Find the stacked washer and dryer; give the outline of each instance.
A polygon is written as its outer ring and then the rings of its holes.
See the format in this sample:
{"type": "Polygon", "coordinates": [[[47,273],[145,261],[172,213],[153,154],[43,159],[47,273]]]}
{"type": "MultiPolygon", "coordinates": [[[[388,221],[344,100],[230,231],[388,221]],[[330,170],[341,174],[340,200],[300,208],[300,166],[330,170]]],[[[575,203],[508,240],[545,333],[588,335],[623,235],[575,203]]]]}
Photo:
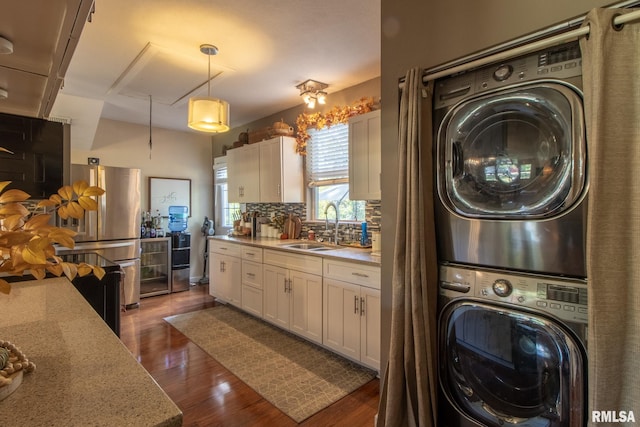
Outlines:
{"type": "Polygon", "coordinates": [[[436,213],[439,266],[439,427],[509,426],[550,427],[581,427],[586,424],[587,392],[587,294],[585,247],[588,184],[580,51],[577,41],[435,81],[434,104],[434,156],[437,188],[436,213]]]}

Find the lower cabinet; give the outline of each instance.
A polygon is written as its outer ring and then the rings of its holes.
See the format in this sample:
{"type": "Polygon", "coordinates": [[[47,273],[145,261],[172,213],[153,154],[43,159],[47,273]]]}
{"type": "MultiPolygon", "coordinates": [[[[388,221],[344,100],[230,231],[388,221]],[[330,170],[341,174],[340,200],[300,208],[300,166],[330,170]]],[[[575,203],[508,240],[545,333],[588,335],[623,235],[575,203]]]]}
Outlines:
{"type": "MultiPolygon", "coordinates": [[[[264,303],[264,319],[282,328],[295,333],[311,341],[322,344],[322,275],[313,274],[266,263],[269,251],[265,251],[265,263],[263,267],[264,303]]],[[[305,256],[293,255],[286,261],[294,263],[298,261],[303,261],[301,268],[305,268],[304,258],[295,258],[305,256]]]]}
{"type": "Polygon", "coordinates": [[[376,282],[376,277],[379,273],[379,268],[339,262],[329,261],[325,265],[325,277],[323,283],[323,343],[326,347],[377,370],[380,368],[380,290],[353,282],[365,281],[368,285],[376,282]],[[339,280],[326,276],[327,273],[351,281],[339,280]]]}
{"type": "Polygon", "coordinates": [[[212,242],[209,254],[209,293],[216,298],[234,305],[238,307],[242,307],[241,269],[240,246],[232,244],[224,244],[217,242],[212,242]]]}
{"type": "Polygon", "coordinates": [[[380,370],[380,267],[371,265],[301,254],[212,240],[209,249],[210,270],[209,284],[210,294],[220,300],[232,304],[253,315],[358,362],[376,370],[380,370]]]}

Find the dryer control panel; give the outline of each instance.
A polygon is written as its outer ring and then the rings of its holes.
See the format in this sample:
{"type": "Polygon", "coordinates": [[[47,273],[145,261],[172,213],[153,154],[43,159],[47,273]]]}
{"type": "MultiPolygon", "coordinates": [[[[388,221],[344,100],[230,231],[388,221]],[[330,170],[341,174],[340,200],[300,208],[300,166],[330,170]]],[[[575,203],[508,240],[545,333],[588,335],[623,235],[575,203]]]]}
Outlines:
{"type": "Polygon", "coordinates": [[[521,274],[507,271],[472,268],[454,265],[441,265],[440,270],[440,282],[439,289],[440,295],[451,299],[471,297],[502,302],[548,313],[558,318],[566,321],[586,324],[588,320],[587,301],[587,283],[583,280],[571,280],[550,276],[521,274]]]}
{"type": "Polygon", "coordinates": [[[434,96],[434,108],[439,109],[455,104],[461,100],[474,95],[520,83],[543,79],[566,80],[582,76],[582,64],[580,48],[578,42],[571,42],[565,44],[497,63],[485,66],[456,75],[440,79],[436,82],[434,96]]]}

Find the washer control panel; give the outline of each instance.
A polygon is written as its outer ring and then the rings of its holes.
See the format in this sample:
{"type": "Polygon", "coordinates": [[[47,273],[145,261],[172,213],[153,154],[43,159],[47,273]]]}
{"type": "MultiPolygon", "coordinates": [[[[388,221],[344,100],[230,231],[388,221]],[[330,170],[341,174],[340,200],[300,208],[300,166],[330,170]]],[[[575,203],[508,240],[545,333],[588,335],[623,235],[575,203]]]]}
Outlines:
{"type": "Polygon", "coordinates": [[[465,297],[471,297],[502,302],[525,307],[549,313],[558,318],[568,321],[582,323],[587,323],[588,319],[587,302],[587,282],[580,280],[568,280],[556,277],[537,275],[528,275],[496,270],[472,269],[467,267],[447,265],[441,265],[440,270],[440,295],[453,299],[465,297]]]}

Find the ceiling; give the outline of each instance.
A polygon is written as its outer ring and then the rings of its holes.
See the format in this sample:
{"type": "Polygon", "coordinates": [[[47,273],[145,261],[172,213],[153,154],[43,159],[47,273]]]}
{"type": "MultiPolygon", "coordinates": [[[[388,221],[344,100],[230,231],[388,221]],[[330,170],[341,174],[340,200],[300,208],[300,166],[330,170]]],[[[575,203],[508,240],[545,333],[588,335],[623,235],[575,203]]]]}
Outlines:
{"type": "MultiPolygon", "coordinates": [[[[40,115],[72,119],[72,145],[90,145],[99,117],[148,125],[151,111],[153,126],[186,131],[188,97],[207,94],[207,70],[209,57],[200,52],[199,46],[204,43],[216,44],[220,52],[211,58],[211,96],[227,100],[230,104],[231,126],[236,127],[302,103],[296,85],[309,78],[330,84],[326,92],[331,93],[380,76],[380,0],[327,0],[320,2],[308,0],[282,0],[275,2],[243,0],[95,0],[95,11],[89,14],[91,22],[85,24],[66,70],[62,66],[58,74],[65,78],[49,112],[40,115]]],[[[43,25],[33,21],[34,15],[61,19],[56,8],[41,9],[43,4],[55,3],[58,8],[63,2],[70,11],[64,19],[69,20],[74,8],[86,14],[88,0],[63,0],[56,2],[22,0],[12,14],[19,14],[32,38],[43,25]]],[[[18,37],[15,17],[0,18],[0,35],[18,37]],[[11,25],[11,32],[2,29],[5,25],[11,25]]],[[[12,40],[15,46],[14,55],[20,51],[19,40],[12,40]]],[[[55,38],[50,34],[36,34],[49,40],[55,38]]],[[[0,57],[0,70],[5,59],[0,57]]],[[[55,77],[55,68],[49,77],[55,77]]]]}

